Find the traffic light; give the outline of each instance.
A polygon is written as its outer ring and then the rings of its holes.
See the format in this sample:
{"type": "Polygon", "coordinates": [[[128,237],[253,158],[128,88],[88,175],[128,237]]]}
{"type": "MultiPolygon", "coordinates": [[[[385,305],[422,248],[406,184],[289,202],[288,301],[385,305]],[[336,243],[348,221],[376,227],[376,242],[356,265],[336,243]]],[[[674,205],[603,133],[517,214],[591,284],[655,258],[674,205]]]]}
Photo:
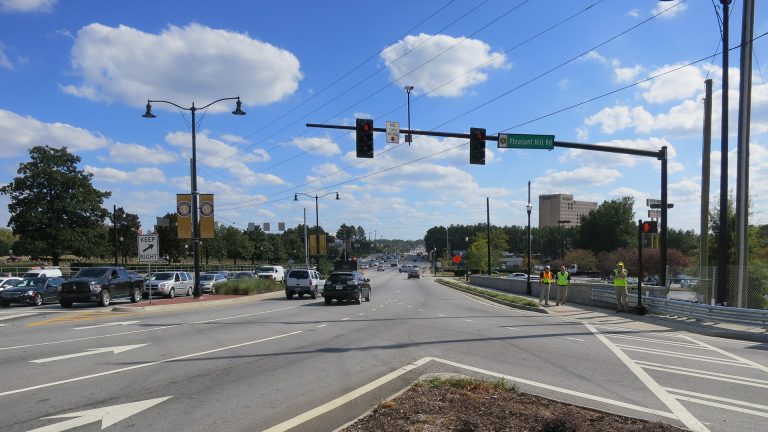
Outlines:
{"type": "Polygon", "coordinates": [[[374,158],[373,133],[373,119],[357,119],[356,121],[356,156],[359,158],[374,158]]]}
{"type": "Polygon", "coordinates": [[[484,128],[470,128],[470,164],[474,164],[485,165],[486,131],[484,128]]]}
{"type": "Polygon", "coordinates": [[[658,222],[656,221],[645,221],[647,222],[643,222],[641,227],[643,233],[648,234],[658,233],[658,222]]]}

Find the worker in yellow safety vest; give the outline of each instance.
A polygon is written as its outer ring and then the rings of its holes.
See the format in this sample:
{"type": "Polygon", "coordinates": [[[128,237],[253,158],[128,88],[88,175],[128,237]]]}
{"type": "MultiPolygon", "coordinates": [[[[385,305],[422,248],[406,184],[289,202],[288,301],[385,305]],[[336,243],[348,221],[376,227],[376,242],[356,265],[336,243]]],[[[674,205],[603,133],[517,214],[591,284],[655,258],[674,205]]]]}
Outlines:
{"type": "Polygon", "coordinates": [[[560,271],[556,275],[557,290],[556,299],[556,305],[565,305],[566,303],[568,286],[570,282],[570,274],[566,270],[565,266],[561,266],[560,271]]]}
{"type": "Polygon", "coordinates": [[[617,303],[617,312],[628,311],[627,295],[628,297],[627,288],[627,281],[628,273],[624,266],[624,262],[618,262],[617,266],[614,270],[614,286],[617,303]]]}
{"type": "Polygon", "coordinates": [[[541,289],[539,304],[542,304],[543,301],[546,306],[548,306],[548,301],[550,294],[550,288],[554,277],[549,265],[546,265],[543,271],[540,273],[541,289]]]}

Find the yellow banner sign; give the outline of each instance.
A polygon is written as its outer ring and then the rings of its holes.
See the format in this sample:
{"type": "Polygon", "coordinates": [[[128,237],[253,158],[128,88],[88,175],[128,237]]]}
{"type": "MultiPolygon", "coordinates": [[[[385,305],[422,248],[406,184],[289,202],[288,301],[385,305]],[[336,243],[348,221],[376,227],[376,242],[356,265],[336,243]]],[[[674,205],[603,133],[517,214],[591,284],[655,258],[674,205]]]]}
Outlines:
{"type": "MultiPolygon", "coordinates": [[[[317,238],[316,234],[309,234],[309,250],[310,255],[317,255],[317,238]]],[[[327,254],[327,247],[326,234],[321,232],[320,236],[320,254],[322,255],[327,254]]]]}
{"type": "Polygon", "coordinates": [[[192,202],[190,194],[177,194],[177,204],[176,208],[177,212],[177,232],[178,238],[185,239],[192,239],[192,223],[191,219],[192,209],[192,202]]]}
{"type": "Polygon", "coordinates": [[[215,238],[214,209],[214,194],[199,194],[199,213],[200,239],[215,238]]]}

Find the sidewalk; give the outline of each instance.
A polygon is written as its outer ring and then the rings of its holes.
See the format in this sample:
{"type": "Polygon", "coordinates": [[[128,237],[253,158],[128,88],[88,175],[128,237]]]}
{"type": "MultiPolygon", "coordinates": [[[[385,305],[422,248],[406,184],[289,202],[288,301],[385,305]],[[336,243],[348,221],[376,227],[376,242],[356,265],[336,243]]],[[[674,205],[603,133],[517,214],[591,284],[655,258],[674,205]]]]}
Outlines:
{"type": "MultiPolygon", "coordinates": [[[[547,314],[565,319],[569,319],[586,322],[593,324],[606,325],[650,331],[682,331],[714,337],[718,337],[750,341],[768,344],[768,329],[761,327],[757,327],[728,323],[706,322],[694,319],[681,317],[673,317],[655,314],[649,314],[642,316],[629,313],[617,313],[612,309],[570,303],[562,306],[555,306],[550,301],[551,306],[541,306],[547,314]]],[[[510,294],[506,292],[480,286],[472,285],[478,288],[510,294]]],[[[538,301],[538,297],[515,294],[514,295],[538,301]]]]}

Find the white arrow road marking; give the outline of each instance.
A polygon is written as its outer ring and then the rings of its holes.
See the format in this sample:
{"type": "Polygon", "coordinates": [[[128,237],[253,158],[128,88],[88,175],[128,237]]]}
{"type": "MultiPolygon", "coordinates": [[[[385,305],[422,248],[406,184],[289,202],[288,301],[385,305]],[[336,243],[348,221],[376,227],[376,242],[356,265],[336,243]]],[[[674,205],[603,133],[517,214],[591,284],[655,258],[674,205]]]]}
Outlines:
{"type": "Polygon", "coordinates": [[[138,323],[141,321],[124,321],[122,322],[115,322],[89,326],[78,327],[72,328],[75,330],[91,329],[96,328],[112,326],[125,325],[129,325],[138,323]]]}
{"type": "Polygon", "coordinates": [[[172,397],[165,397],[140,401],[100,408],[72,413],[46,417],[43,419],[68,418],[72,419],[28,431],[31,432],[60,432],[72,429],[101,420],[101,428],[102,430],[122,420],[154,406],[171,398],[172,397]]]}
{"type": "Polygon", "coordinates": [[[112,347],[96,348],[88,349],[83,352],[65,355],[54,357],[35,360],[29,361],[35,363],[44,363],[78,357],[97,354],[110,352],[117,354],[147,345],[148,344],[139,344],[135,345],[117,346],[112,347]]]}

